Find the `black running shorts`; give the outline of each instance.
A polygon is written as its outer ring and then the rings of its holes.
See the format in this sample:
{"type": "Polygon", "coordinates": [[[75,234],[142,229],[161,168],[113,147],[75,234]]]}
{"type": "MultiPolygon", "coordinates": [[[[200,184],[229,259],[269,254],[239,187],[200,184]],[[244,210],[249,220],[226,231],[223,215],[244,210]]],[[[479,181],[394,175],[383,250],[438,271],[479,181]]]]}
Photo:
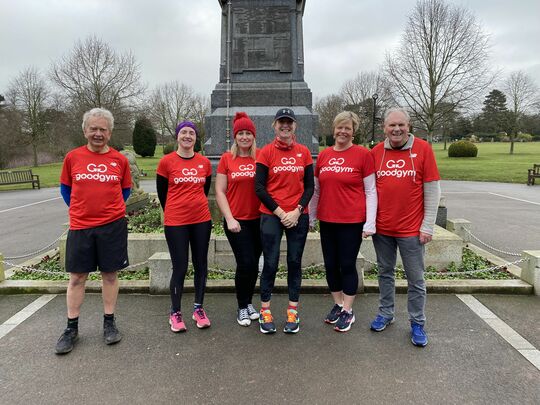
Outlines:
{"type": "Polygon", "coordinates": [[[100,272],[113,272],[119,270],[128,266],[127,238],[128,234],[127,227],[127,221],[124,217],[113,222],[100,226],[92,228],[77,230],[69,230],[66,245],[66,258],[65,267],[68,272],[81,273],[89,273],[97,270],[98,267],[100,272]]]}

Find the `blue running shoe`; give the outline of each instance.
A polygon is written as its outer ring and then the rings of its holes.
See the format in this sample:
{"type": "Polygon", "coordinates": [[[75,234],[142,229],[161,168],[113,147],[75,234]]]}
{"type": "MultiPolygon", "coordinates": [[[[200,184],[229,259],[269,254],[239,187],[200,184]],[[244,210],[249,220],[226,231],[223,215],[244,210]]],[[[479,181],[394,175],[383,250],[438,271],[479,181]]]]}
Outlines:
{"type": "Polygon", "coordinates": [[[413,322],[411,322],[411,340],[414,346],[424,347],[426,346],[428,342],[428,338],[426,333],[424,330],[423,325],[413,322]]]}
{"type": "Polygon", "coordinates": [[[340,314],[339,318],[334,327],[335,330],[339,332],[345,332],[349,331],[352,325],[355,321],[355,317],[353,312],[351,311],[350,313],[344,310],[340,314]]]}
{"type": "Polygon", "coordinates": [[[269,309],[261,309],[259,316],[260,331],[265,334],[269,334],[277,332],[276,331],[276,329],[271,312],[269,309]]]}
{"type": "Polygon", "coordinates": [[[384,330],[388,325],[394,322],[394,318],[387,318],[380,315],[377,315],[375,319],[372,322],[370,326],[371,330],[378,332],[380,332],[384,330]]]}
{"type": "Polygon", "coordinates": [[[334,304],[334,305],[330,312],[326,315],[325,322],[329,324],[335,324],[338,320],[342,311],[343,307],[337,304],[334,304]]]}

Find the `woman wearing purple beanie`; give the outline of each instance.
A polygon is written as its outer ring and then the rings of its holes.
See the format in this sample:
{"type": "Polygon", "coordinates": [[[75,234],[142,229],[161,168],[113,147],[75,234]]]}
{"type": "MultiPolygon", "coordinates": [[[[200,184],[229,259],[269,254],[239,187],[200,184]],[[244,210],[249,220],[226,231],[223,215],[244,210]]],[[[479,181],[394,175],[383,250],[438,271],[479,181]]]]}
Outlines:
{"type": "Polygon", "coordinates": [[[208,270],[207,256],[211,229],[211,218],[207,197],[210,187],[212,168],[208,159],[194,151],[195,143],[198,132],[195,124],[189,121],[182,121],[176,128],[178,150],[165,155],[160,161],[157,170],[156,182],[158,197],[164,212],[164,229],[173,267],[170,283],[171,309],[169,319],[170,328],[174,332],[182,332],[186,330],[181,310],[181,300],[185,277],[188,267],[188,250],[190,246],[194,269],[195,299],[192,318],[199,329],[210,327],[210,322],[202,306],[203,302],[208,270]]]}

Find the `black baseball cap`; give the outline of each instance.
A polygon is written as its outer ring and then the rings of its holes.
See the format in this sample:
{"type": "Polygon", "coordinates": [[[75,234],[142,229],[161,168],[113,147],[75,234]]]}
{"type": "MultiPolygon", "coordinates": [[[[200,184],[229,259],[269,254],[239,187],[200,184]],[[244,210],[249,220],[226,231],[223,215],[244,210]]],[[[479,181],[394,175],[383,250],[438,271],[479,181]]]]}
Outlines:
{"type": "Polygon", "coordinates": [[[296,122],[296,119],[295,114],[293,110],[289,108],[281,108],[276,113],[274,121],[276,121],[280,119],[286,118],[296,122]]]}

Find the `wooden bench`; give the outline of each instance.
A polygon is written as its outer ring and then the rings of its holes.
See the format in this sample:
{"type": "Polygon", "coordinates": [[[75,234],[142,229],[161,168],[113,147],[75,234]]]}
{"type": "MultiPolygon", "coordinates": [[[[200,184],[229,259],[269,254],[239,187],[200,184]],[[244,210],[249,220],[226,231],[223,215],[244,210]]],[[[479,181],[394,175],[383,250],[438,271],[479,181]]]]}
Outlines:
{"type": "Polygon", "coordinates": [[[36,188],[40,189],[40,185],[39,176],[32,173],[31,169],[26,170],[0,171],[0,185],[7,185],[18,184],[31,183],[34,190],[36,188]]]}
{"type": "Polygon", "coordinates": [[[536,178],[540,178],[540,164],[534,164],[532,169],[528,169],[528,176],[527,185],[534,185],[535,179],[536,178]]]}

